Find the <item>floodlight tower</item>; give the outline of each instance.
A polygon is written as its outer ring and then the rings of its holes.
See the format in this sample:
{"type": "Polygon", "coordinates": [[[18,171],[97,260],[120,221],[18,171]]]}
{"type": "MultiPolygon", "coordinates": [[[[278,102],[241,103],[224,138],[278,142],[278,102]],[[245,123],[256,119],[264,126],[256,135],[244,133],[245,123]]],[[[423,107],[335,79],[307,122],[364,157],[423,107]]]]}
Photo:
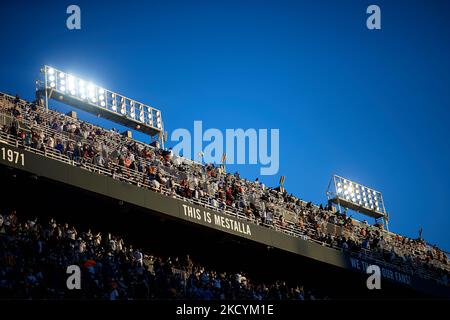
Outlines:
{"type": "Polygon", "coordinates": [[[338,211],[341,212],[342,207],[355,211],[370,217],[374,218],[377,223],[381,220],[388,231],[388,223],[389,215],[386,210],[381,192],[377,191],[373,189],[337,175],[333,175],[328,185],[326,194],[329,202],[334,204],[338,207],[338,211]]]}
{"type": "Polygon", "coordinates": [[[38,99],[44,99],[45,108],[48,110],[48,99],[53,99],[104,118],[149,135],[153,139],[158,139],[164,149],[165,138],[161,111],[160,110],[99,86],[53,67],[46,65],[40,69],[44,79],[36,83],[38,84],[36,95],[38,99]]]}

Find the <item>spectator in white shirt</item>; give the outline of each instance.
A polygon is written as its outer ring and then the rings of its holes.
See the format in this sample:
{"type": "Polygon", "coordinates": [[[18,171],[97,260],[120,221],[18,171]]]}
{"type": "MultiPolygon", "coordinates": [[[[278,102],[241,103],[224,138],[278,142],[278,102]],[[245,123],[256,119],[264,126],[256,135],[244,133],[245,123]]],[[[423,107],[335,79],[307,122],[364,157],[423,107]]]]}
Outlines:
{"type": "Polygon", "coordinates": [[[159,189],[160,187],[160,183],[155,179],[154,179],[150,182],[150,186],[156,189],[159,189]]]}
{"type": "Polygon", "coordinates": [[[137,266],[138,266],[142,267],[143,265],[143,256],[142,252],[139,251],[139,250],[135,250],[137,251],[134,251],[133,256],[135,262],[137,266]]]}
{"type": "Polygon", "coordinates": [[[49,137],[47,142],[47,146],[52,149],[54,148],[54,139],[51,137],[49,137]]]}

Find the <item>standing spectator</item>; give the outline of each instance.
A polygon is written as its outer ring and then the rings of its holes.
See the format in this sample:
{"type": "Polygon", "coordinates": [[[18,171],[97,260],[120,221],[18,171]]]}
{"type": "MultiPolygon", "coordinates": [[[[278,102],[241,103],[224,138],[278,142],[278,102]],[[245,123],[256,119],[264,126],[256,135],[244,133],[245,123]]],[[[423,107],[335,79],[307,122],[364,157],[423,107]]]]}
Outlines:
{"type": "Polygon", "coordinates": [[[143,265],[143,255],[141,251],[137,249],[136,249],[133,254],[134,261],[136,266],[142,267],[143,265]]]}

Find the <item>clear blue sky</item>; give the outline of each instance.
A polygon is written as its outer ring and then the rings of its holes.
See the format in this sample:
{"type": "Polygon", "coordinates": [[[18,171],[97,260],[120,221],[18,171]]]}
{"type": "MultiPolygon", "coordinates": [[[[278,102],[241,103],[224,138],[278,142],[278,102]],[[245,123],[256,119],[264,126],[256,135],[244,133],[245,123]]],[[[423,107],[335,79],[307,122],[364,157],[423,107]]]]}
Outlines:
{"type": "MultiPolygon", "coordinates": [[[[280,128],[280,172],[278,176],[261,178],[266,184],[275,186],[281,174],[286,176],[286,189],[302,198],[317,203],[326,202],[325,190],[332,174],[336,173],[382,191],[391,217],[391,230],[416,238],[419,226],[423,226],[425,239],[450,251],[448,198],[450,193],[450,146],[449,142],[450,98],[450,1],[440,1],[337,1],[229,1],[29,1],[17,0],[0,2],[1,70],[0,89],[32,100],[40,66],[46,64],[71,72],[105,87],[162,109],[168,131],[178,128],[192,129],[194,120],[202,120],[205,128],[280,128]],[[382,31],[370,31],[365,27],[366,7],[371,4],[380,5],[382,13],[382,31]],[[66,27],[66,7],[78,3],[82,12],[82,31],[69,31],[66,27]]],[[[255,179],[260,171],[258,166],[239,166],[238,170],[247,178],[255,179]]]]}

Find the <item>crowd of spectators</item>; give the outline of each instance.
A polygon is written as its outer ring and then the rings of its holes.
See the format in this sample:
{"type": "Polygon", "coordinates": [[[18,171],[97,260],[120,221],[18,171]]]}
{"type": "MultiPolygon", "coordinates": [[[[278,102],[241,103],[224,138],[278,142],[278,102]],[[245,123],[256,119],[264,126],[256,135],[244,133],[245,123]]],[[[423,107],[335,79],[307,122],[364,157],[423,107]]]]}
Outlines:
{"type": "Polygon", "coordinates": [[[14,210],[0,216],[0,299],[99,299],[117,300],[154,299],[235,300],[305,300],[326,299],[301,286],[288,286],[285,281],[276,281],[272,283],[257,282],[241,271],[235,272],[220,272],[212,270],[198,264],[187,254],[181,258],[156,256],[124,242],[119,236],[86,230],[82,231],[66,223],[59,223],[52,218],[42,223],[37,219],[21,219],[14,210]],[[81,270],[81,290],[69,290],[66,283],[69,276],[66,272],[69,265],[78,265],[81,270]]]}
{"type": "Polygon", "coordinates": [[[172,151],[151,146],[126,137],[115,130],[108,130],[52,110],[47,111],[40,106],[16,98],[16,102],[4,98],[0,107],[0,111],[12,115],[16,120],[2,129],[18,139],[25,145],[43,151],[52,150],[81,165],[91,165],[103,169],[115,178],[124,179],[166,194],[197,201],[203,205],[235,214],[252,222],[316,241],[357,254],[369,254],[373,257],[398,266],[410,273],[431,273],[436,280],[448,284],[449,267],[447,254],[435,246],[428,245],[422,238],[412,239],[388,232],[379,225],[369,225],[367,221],[359,222],[343,213],[335,212],[331,206],[319,206],[308,203],[283,190],[267,187],[257,179],[253,181],[243,179],[238,173],[232,174],[226,172],[224,166],[209,164],[202,165],[176,155],[172,151]]]}

